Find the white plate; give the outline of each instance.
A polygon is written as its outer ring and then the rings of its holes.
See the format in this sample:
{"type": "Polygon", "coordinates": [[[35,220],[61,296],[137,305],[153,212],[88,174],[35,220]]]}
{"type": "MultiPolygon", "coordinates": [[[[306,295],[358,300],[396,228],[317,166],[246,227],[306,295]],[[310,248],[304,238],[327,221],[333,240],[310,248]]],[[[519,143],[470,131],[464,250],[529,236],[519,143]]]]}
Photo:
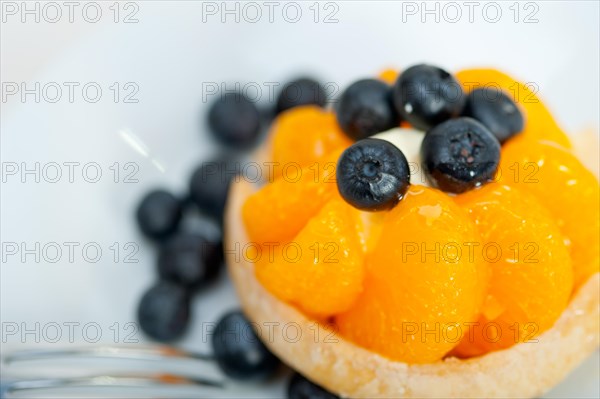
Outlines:
{"type": "MultiPolygon", "coordinates": [[[[4,4],[2,26],[2,71],[3,93],[0,149],[2,158],[1,227],[3,250],[1,281],[2,351],[28,346],[69,344],[69,328],[63,323],[76,322],[73,341],[85,344],[100,330],[100,341],[125,343],[128,322],[135,321],[135,307],[143,291],[154,279],[154,249],[138,232],[131,216],[137,201],[150,187],[163,186],[182,194],[193,166],[217,152],[202,123],[214,84],[233,88],[236,81],[253,93],[260,87],[262,103],[268,101],[269,87],[298,73],[313,73],[339,89],[358,77],[373,75],[387,66],[404,67],[417,62],[435,63],[451,69],[480,65],[496,66],[536,85],[562,124],[570,132],[599,127],[598,72],[598,2],[477,3],[470,18],[466,3],[377,2],[275,3],[270,21],[268,4],[227,3],[229,11],[238,7],[238,15],[223,13],[223,2],[195,2],[138,1],[115,6],[110,2],[97,2],[103,13],[95,24],[95,6],[78,3],[69,22],[69,7],[57,2],[62,17],[55,23],[56,10],[39,2],[39,22],[34,21],[36,15],[24,13],[20,2],[4,4]],[[10,95],[10,90],[24,82],[29,89],[40,83],[40,101],[36,103],[34,94],[10,95]],[[11,167],[34,168],[37,161],[41,170],[38,183],[34,174],[10,174],[11,167]],[[94,246],[102,249],[102,255],[95,264],[83,257],[82,248],[88,243],[88,256],[94,258],[94,246]],[[132,263],[124,263],[127,242],[139,247],[132,263]],[[40,244],[39,261],[31,253],[21,260],[24,248],[33,248],[40,244]],[[96,168],[103,174],[96,184],[85,181],[82,167],[86,166],[85,178],[93,181],[96,168]],[[66,162],[78,162],[71,183],[66,162]],[[69,241],[78,244],[71,263],[68,250],[69,241]],[[66,82],[77,82],[72,103],[66,82]],[[53,104],[56,84],[62,88],[62,98],[53,104]],[[100,101],[92,103],[95,86],[102,89],[100,101]],[[126,174],[135,170],[136,183],[125,183],[126,174]],[[52,262],[57,244],[63,252],[56,264],[52,262]],[[124,103],[124,96],[132,92],[137,103],[124,103]],[[57,344],[51,343],[58,324],[61,335],[57,344]],[[63,177],[54,184],[56,167],[58,163],[63,177]],[[130,137],[137,137],[144,148],[132,146],[130,137]],[[11,255],[11,242],[21,248],[19,254],[11,255]],[[38,322],[40,331],[22,335],[24,329],[35,329],[38,322]],[[459,22],[453,23],[457,9],[462,13],[459,22]],[[81,91],[90,82],[87,100],[81,91]],[[258,7],[263,17],[253,23],[258,7]],[[114,242],[121,248],[115,261],[114,242]],[[292,23],[299,8],[301,12],[298,22],[292,23]]],[[[207,350],[205,326],[237,303],[230,285],[223,279],[219,286],[197,297],[193,306],[194,323],[183,345],[190,349],[207,350]]],[[[599,397],[597,353],[547,396],[556,397],[599,397]]],[[[282,382],[264,388],[254,386],[236,394],[282,396],[282,382]]],[[[144,341],[139,330],[132,337],[144,341]]]]}

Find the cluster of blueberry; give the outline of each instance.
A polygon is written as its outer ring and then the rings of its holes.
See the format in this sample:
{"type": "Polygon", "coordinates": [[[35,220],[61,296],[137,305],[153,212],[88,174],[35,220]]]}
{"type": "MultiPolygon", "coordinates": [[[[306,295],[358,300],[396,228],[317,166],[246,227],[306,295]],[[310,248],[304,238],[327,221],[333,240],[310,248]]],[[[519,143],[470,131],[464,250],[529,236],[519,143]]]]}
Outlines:
{"type": "Polygon", "coordinates": [[[449,193],[460,193],[481,185],[493,178],[499,163],[501,144],[522,130],[524,125],[524,119],[516,104],[505,93],[492,87],[477,88],[466,95],[456,78],[444,70],[434,66],[421,64],[409,68],[402,73],[392,87],[377,79],[366,79],[355,82],[343,92],[336,110],[337,119],[341,127],[348,136],[359,141],[344,152],[338,163],[337,180],[340,193],[347,202],[360,209],[374,211],[393,208],[406,192],[410,183],[409,165],[403,153],[389,142],[368,137],[396,127],[404,120],[413,128],[426,132],[421,145],[421,163],[431,185],[449,193]]]}
{"type": "MultiPolygon", "coordinates": [[[[183,221],[190,208],[195,208],[219,226],[222,233],[224,208],[231,179],[228,173],[221,173],[234,158],[228,155],[202,164],[192,173],[186,198],[182,199],[164,189],[154,190],[146,194],[138,205],[136,215],[138,225],[142,233],[158,245],[157,269],[160,280],[145,292],[138,306],[138,321],[143,332],[152,339],[162,342],[171,342],[181,337],[187,329],[190,319],[190,302],[192,295],[200,291],[216,279],[223,265],[223,253],[222,234],[217,238],[186,230],[183,221]]],[[[324,106],[326,102],[325,90],[317,81],[307,78],[301,78],[286,84],[278,96],[275,110],[261,113],[253,102],[240,93],[226,93],[211,105],[208,116],[208,126],[215,139],[225,146],[227,150],[248,150],[258,142],[264,115],[273,116],[295,106],[312,104],[324,106]]],[[[216,325],[211,340],[214,359],[223,372],[231,378],[239,380],[264,379],[273,375],[279,367],[280,362],[253,333],[251,325],[241,311],[232,311],[223,316],[216,325]]],[[[314,397],[336,398],[297,373],[290,381],[288,387],[288,397],[296,399],[306,399],[314,397]]]]}

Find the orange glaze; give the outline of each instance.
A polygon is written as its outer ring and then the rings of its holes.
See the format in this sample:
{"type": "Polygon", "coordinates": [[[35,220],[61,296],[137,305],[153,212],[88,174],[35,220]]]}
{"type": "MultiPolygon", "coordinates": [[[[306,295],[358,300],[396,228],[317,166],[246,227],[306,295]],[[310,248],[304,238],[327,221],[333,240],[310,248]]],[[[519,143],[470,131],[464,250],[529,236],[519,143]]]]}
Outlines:
{"type": "Polygon", "coordinates": [[[600,201],[598,180],[572,153],[551,142],[532,141],[526,137],[519,137],[510,141],[502,148],[500,168],[500,181],[532,194],[549,210],[566,239],[566,244],[569,249],[573,261],[576,287],[580,286],[590,275],[599,271],[600,221],[600,201]]]}
{"type": "Polygon", "coordinates": [[[272,137],[273,149],[272,160],[275,164],[274,168],[276,177],[286,173],[290,173],[300,167],[309,167],[334,150],[347,147],[352,144],[351,140],[340,130],[334,113],[315,106],[306,106],[296,107],[282,113],[274,122],[269,133],[272,137]]]}
{"type": "Polygon", "coordinates": [[[307,313],[319,317],[326,317],[347,310],[353,303],[362,290],[364,275],[363,249],[356,229],[357,219],[353,208],[339,197],[335,197],[327,203],[315,217],[311,219],[294,239],[275,248],[273,259],[264,256],[255,264],[257,279],[270,291],[280,299],[292,303],[307,313]]]}
{"type": "Polygon", "coordinates": [[[391,68],[389,68],[384,70],[379,73],[378,78],[391,85],[393,85],[396,81],[399,75],[400,74],[398,70],[391,68]]]}
{"type": "Polygon", "coordinates": [[[492,276],[484,305],[477,325],[473,325],[471,334],[466,336],[456,350],[455,354],[466,356],[478,355],[493,350],[506,348],[518,342],[535,339],[539,334],[552,326],[567,305],[573,285],[573,270],[570,257],[562,236],[551,215],[534,197],[515,188],[495,183],[491,183],[456,197],[456,202],[467,211],[477,226],[481,240],[479,246],[492,271],[492,276]]]}
{"type": "Polygon", "coordinates": [[[343,149],[339,149],[316,161],[311,166],[300,169],[295,169],[263,187],[247,199],[242,209],[242,215],[249,237],[254,243],[279,242],[291,239],[301,230],[311,217],[315,215],[337,189],[335,178],[335,172],[337,161],[343,149]]]}
{"type": "Polygon", "coordinates": [[[421,186],[412,186],[403,200],[386,215],[378,244],[367,259],[368,268],[364,291],[353,307],[335,318],[342,334],[360,345],[396,360],[412,363],[425,363],[439,360],[459,342],[463,333],[463,323],[475,321],[485,295],[489,274],[488,266],[477,253],[469,256],[465,244],[479,240],[474,225],[465,213],[447,196],[437,190],[421,186]]]}

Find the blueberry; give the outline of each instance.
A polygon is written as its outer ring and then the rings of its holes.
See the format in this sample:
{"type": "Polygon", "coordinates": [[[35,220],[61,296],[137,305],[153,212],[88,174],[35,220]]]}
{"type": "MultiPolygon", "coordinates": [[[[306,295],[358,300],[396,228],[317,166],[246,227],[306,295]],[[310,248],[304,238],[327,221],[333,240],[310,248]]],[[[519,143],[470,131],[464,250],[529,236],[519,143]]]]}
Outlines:
{"type": "Polygon", "coordinates": [[[488,128],[495,136],[502,143],[523,130],[524,124],[524,119],[522,114],[515,103],[505,94],[500,90],[493,88],[481,88],[474,90],[468,95],[463,115],[476,119],[488,128]]]}
{"type": "Polygon", "coordinates": [[[259,112],[254,103],[241,93],[226,93],[214,102],[209,110],[208,119],[209,127],[217,139],[223,144],[229,147],[237,149],[247,149],[254,145],[259,134],[260,126],[260,117],[259,112]]]}
{"type": "Polygon", "coordinates": [[[159,274],[162,279],[174,282],[183,286],[191,290],[201,287],[212,281],[217,275],[223,260],[223,252],[219,243],[212,242],[208,240],[203,236],[199,234],[182,232],[174,236],[161,246],[158,259],[158,268],[159,274]]]}
{"type": "Polygon", "coordinates": [[[284,85],[284,86],[278,96],[276,104],[276,113],[280,113],[296,106],[309,105],[317,105],[323,107],[328,99],[324,87],[317,81],[310,78],[299,78],[284,85]]]}
{"type": "Polygon", "coordinates": [[[176,231],[180,222],[182,215],[182,205],[179,199],[172,194],[164,190],[154,190],[147,194],[142,200],[138,206],[136,213],[136,218],[141,231],[147,236],[154,239],[164,239],[176,231]]]}
{"type": "Polygon", "coordinates": [[[223,316],[217,324],[212,337],[213,352],[217,363],[223,372],[229,377],[240,380],[263,379],[272,375],[277,369],[280,363],[277,357],[270,352],[257,336],[252,325],[240,311],[233,311],[223,316]]]}
{"type": "Polygon", "coordinates": [[[178,285],[168,282],[162,281],[151,287],[143,296],[139,304],[138,311],[138,319],[141,329],[150,337],[161,342],[167,342],[172,341],[182,336],[188,326],[189,316],[189,298],[184,288],[178,285]]]}
{"type": "Polygon", "coordinates": [[[421,145],[421,158],[424,169],[432,185],[446,192],[461,193],[493,179],[498,166],[500,155],[500,144],[491,132],[485,126],[473,119],[466,117],[462,117],[447,121],[435,127],[427,133],[421,145]]]}
{"type": "Polygon", "coordinates": [[[297,372],[290,380],[288,386],[288,399],[339,399],[339,396],[336,395],[313,383],[297,372]]]}
{"type": "Polygon", "coordinates": [[[399,122],[398,116],[393,104],[392,97],[392,89],[385,83],[376,79],[364,79],[356,82],[349,86],[342,94],[336,110],[337,120],[343,131],[351,138],[355,140],[363,139],[380,132],[385,131],[398,126],[399,122]]]}
{"type": "Polygon", "coordinates": [[[373,211],[390,209],[396,205],[408,189],[410,178],[409,165],[403,153],[394,145],[384,140],[369,138],[357,142],[344,151],[338,161],[336,175],[338,189],[342,197],[350,204],[359,209],[373,211]]]}
{"type": "Polygon", "coordinates": [[[236,174],[236,162],[228,159],[219,159],[202,163],[193,173],[189,183],[190,199],[197,205],[201,212],[211,217],[216,221],[222,224],[224,210],[231,181],[236,174]]]}
{"type": "Polygon", "coordinates": [[[414,127],[421,130],[427,130],[446,120],[460,115],[465,103],[465,96],[459,82],[450,74],[444,70],[430,65],[421,64],[409,68],[402,72],[394,86],[394,103],[402,118],[407,121],[414,127]]]}

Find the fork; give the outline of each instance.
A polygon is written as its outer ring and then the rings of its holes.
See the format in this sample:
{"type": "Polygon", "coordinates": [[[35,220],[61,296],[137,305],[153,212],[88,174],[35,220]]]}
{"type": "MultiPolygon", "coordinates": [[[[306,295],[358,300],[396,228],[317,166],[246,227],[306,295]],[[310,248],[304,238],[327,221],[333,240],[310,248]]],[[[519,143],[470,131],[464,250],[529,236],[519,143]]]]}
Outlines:
{"type": "MultiPolygon", "coordinates": [[[[177,386],[203,387],[217,389],[224,389],[227,381],[198,377],[191,377],[177,374],[163,373],[129,374],[94,375],[79,377],[70,377],[27,379],[20,378],[11,380],[5,379],[1,381],[0,398],[8,398],[23,391],[42,390],[71,387],[110,387],[133,388],[177,386]]],[[[94,346],[90,347],[31,350],[20,350],[10,353],[3,357],[2,364],[7,367],[16,363],[47,359],[84,357],[91,358],[131,359],[149,361],[158,361],[167,359],[211,361],[215,358],[211,355],[186,351],[167,346],[138,346],[134,347],[122,346],[94,346]]]]}

